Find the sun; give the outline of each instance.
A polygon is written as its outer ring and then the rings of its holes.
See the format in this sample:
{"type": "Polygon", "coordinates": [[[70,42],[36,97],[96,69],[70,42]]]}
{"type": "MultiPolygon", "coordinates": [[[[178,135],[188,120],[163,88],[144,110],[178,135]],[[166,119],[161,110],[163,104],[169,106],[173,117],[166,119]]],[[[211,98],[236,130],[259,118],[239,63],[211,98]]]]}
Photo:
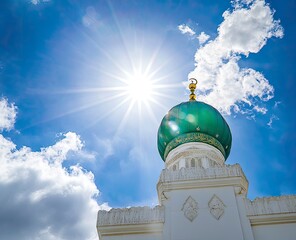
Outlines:
{"type": "Polygon", "coordinates": [[[126,87],[126,93],[131,100],[135,102],[148,102],[152,100],[153,100],[153,90],[154,86],[153,83],[153,79],[146,73],[141,71],[141,70],[137,70],[139,71],[136,71],[132,74],[128,74],[126,81],[127,86],[126,87]]]}

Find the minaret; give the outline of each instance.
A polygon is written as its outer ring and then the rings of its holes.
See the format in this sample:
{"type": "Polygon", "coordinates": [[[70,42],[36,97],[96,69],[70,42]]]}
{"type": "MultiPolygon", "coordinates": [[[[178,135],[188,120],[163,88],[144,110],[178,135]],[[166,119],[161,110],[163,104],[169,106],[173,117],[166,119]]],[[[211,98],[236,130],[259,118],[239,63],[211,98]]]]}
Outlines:
{"type": "Polygon", "coordinates": [[[214,107],[202,102],[196,101],[195,88],[196,90],[197,79],[190,79],[189,89],[191,93],[188,101],[173,107],[163,118],[158,131],[158,150],[165,163],[165,168],[161,174],[157,187],[160,204],[164,206],[165,212],[165,223],[163,233],[163,239],[170,240],[186,240],[201,239],[205,240],[220,239],[246,239],[253,240],[251,227],[246,217],[245,210],[243,203],[248,187],[248,182],[242,170],[238,164],[230,166],[225,165],[225,161],[230,153],[232,138],[230,129],[224,118],[214,107]],[[242,227],[241,223],[246,224],[242,227]]]}

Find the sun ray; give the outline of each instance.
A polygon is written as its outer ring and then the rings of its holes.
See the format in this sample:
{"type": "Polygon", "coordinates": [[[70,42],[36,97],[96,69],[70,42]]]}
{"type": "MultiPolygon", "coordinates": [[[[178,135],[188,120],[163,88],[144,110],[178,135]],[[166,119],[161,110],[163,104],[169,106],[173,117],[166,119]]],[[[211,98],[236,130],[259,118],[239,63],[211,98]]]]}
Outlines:
{"type": "Polygon", "coordinates": [[[176,97],[174,97],[170,95],[159,92],[155,92],[154,95],[167,98],[167,99],[176,100],[176,97]]]}
{"type": "Polygon", "coordinates": [[[118,127],[117,128],[115,135],[116,136],[118,136],[122,129],[125,125],[129,115],[135,103],[136,102],[132,100],[130,103],[128,108],[121,121],[118,127]]]}
{"type": "Polygon", "coordinates": [[[24,130],[32,127],[38,125],[42,124],[67,116],[71,114],[74,114],[81,111],[88,109],[106,102],[108,102],[125,95],[127,94],[125,92],[121,92],[121,93],[114,95],[108,98],[103,98],[105,99],[100,100],[87,104],[80,106],[70,110],[54,116],[41,121],[35,123],[27,126],[20,130],[24,130]]]}
{"type": "Polygon", "coordinates": [[[111,109],[111,110],[102,115],[98,118],[93,121],[91,122],[93,123],[88,124],[86,128],[90,128],[95,125],[102,120],[106,118],[116,111],[117,110],[128,101],[129,101],[129,98],[126,98],[118,104],[112,108],[111,109]]]}
{"type": "MultiPolygon", "coordinates": [[[[109,1],[107,1],[108,4],[110,9],[115,22],[119,33],[120,38],[122,42],[123,49],[124,49],[126,54],[127,54],[129,62],[132,66],[132,69],[136,68],[134,66],[134,64],[133,57],[132,57],[128,47],[127,40],[125,40],[124,34],[117,18],[116,13],[111,2],[109,1]]],[[[126,71],[122,71],[123,73],[126,71]]]]}
{"type": "Polygon", "coordinates": [[[144,72],[145,74],[149,74],[149,72],[150,72],[153,65],[158,54],[159,54],[160,48],[160,44],[154,52],[153,50],[153,53],[146,67],[144,72]]]}
{"type": "Polygon", "coordinates": [[[156,89],[175,89],[180,88],[183,86],[179,83],[175,83],[177,84],[155,84],[153,88],[156,89]]]}
{"type": "MultiPolygon", "coordinates": [[[[98,44],[94,39],[95,38],[90,37],[85,33],[84,32],[84,36],[86,36],[94,45],[108,60],[110,60],[113,65],[114,66],[120,71],[125,74],[128,73],[122,66],[120,66],[116,60],[115,62],[115,60],[109,53],[109,52],[100,46],[98,44]]],[[[113,9],[111,6],[112,9],[111,10],[113,15],[113,9]]],[[[96,70],[97,69],[97,65],[95,65],[96,70]]],[[[126,48],[127,53],[128,52],[126,48]]]]}
{"type": "Polygon", "coordinates": [[[35,89],[27,89],[28,93],[41,94],[55,95],[64,94],[75,94],[90,93],[109,92],[123,91],[126,90],[126,87],[122,87],[109,87],[91,88],[83,88],[75,89],[57,90],[53,90],[35,89]]]}
{"type": "Polygon", "coordinates": [[[156,74],[160,72],[164,67],[165,66],[169,63],[168,62],[172,61],[171,60],[167,60],[163,62],[154,69],[154,70],[150,72],[149,77],[153,78],[156,74]]]}
{"type": "Polygon", "coordinates": [[[151,101],[161,108],[166,112],[168,108],[168,107],[162,104],[158,101],[154,100],[156,99],[151,99],[151,101]]]}
{"type": "Polygon", "coordinates": [[[152,120],[156,126],[158,123],[158,122],[154,113],[152,110],[150,105],[146,102],[144,102],[145,105],[148,111],[149,116],[153,119],[152,120]]]}

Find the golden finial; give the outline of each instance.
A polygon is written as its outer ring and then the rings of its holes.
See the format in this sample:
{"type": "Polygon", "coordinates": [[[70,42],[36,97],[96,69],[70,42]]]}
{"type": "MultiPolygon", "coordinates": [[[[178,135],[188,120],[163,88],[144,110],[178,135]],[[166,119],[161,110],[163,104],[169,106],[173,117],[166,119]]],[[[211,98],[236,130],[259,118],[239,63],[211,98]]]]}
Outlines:
{"type": "Polygon", "coordinates": [[[190,77],[189,82],[190,80],[189,89],[191,93],[189,97],[190,102],[191,101],[195,101],[196,99],[195,91],[196,87],[196,86],[198,82],[195,78],[191,78],[190,77]]]}

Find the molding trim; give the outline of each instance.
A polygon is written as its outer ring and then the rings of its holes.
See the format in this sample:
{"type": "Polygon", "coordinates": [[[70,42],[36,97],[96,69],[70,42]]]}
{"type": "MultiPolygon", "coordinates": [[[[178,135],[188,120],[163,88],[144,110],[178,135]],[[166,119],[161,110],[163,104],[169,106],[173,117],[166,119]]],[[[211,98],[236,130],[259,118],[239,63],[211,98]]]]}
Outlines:
{"type": "Polygon", "coordinates": [[[202,168],[182,168],[179,170],[175,171],[167,169],[162,170],[157,186],[159,200],[161,204],[166,198],[164,193],[172,190],[189,189],[194,189],[212,187],[218,187],[231,186],[235,187],[236,194],[243,194],[245,195],[248,189],[248,182],[239,164],[229,166],[228,165],[222,166],[218,166],[206,169],[202,168]]]}
{"type": "Polygon", "coordinates": [[[288,213],[283,214],[273,214],[267,215],[253,216],[249,216],[249,221],[250,219],[251,226],[267,225],[276,224],[283,224],[292,223],[296,223],[296,213],[288,213]]]}
{"type": "Polygon", "coordinates": [[[103,226],[98,226],[97,229],[99,236],[100,239],[104,236],[129,235],[130,234],[162,234],[163,230],[163,223],[146,223],[148,224],[143,224],[123,225],[103,226]]]}

